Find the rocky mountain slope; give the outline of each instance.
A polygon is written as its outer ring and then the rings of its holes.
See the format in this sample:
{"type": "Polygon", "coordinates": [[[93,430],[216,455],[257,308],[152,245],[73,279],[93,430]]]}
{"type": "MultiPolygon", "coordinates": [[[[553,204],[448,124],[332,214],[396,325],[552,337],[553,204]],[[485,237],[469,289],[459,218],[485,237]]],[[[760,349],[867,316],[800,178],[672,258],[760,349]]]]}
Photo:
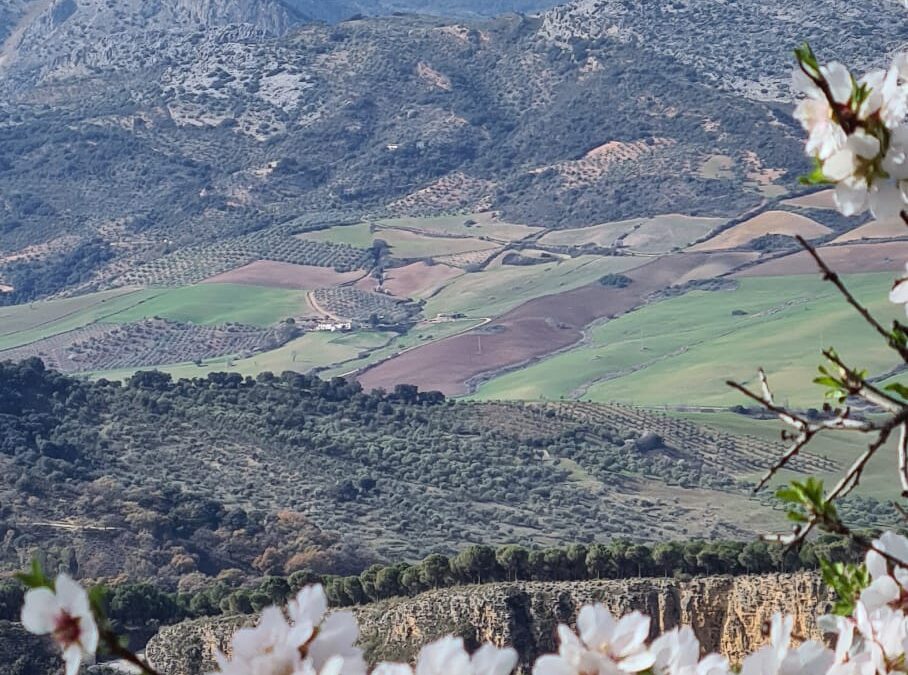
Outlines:
{"type": "Polygon", "coordinates": [[[727,3],[710,0],[658,0],[651,2],[627,2],[623,0],[581,0],[555,9],[546,15],[542,33],[563,46],[608,37],[673,58],[693,68],[705,82],[760,100],[788,100],[791,64],[790,49],[807,40],[827,59],[840,59],[859,69],[883,62],[888,54],[906,45],[904,7],[895,0],[842,4],[828,3],[741,2],[727,3]],[[865,39],[872,32],[874,40],[865,39]]]}
{"type": "MultiPolygon", "coordinates": [[[[721,652],[734,661],[764,641],[763,625],[777,610],[795,616],[794,634],[818,639],[815,617],[829,609],[830,597],[817,575],[803,573],[787,575],[700,578],[687,582],[664,579],[546,583],[514,582],[428,592],[412,599],[379,603],[355,609],[362,630],[361,643],[372,661],[413,658],[421,645],[446,634],[460,634],[471,646],[486,641],[512,645],[519,651],[522,671],[539,655],[556,649],[554,629],[557,624],[574,622],[579,607],[592,601],[605,603],[613,612],[643,611],[653,617],[652,630],[656,634],[680,625],[691,625],[706,650],[721,652]]],[[[198,675],[212,668],[214,649],[227,649],[231,632],[251,618],[233,617],[215,620],[200,620],[165,628],[148,644],[146,655],[164,675],[198,675]]]]}
{"type": "MultiPolygon", "coordinates": [[[[98,273],[79,288],[106,286],[124,270],[194,246],[265,230],[300,217],[319,223],[383,215],[411,215],[496,208],[510,221],[552,226],[581,225],[667,212],[733,217],[792,187],[803,162],[799,132],[784,101],[789,46],[807,36],[829,57],[868,63],[867,26],[876,26],[886,49],[898,46],[904,10],[896,3],[858,2],[833,17],[819,2],[794,10],[784,3],[695,1],[633,4],[587,0],[531,18],[513,15],[495,19],[444,19],[399,15],[321,25],[306,23],[319,3],[283,0],[161,0],[108,3],[97,0],[4,0],[0,5],[0,275],[11,261],[42,260],[92,241],[109,243],[111,254],[94,263],[98,273]]],[[[437,11],[439,3],[391,2],[358,4],[352,9],[437,11]]],[[[452,5],[452,11],[476,9],[472,1],[452,5]]],[[[527,7],[491,2],[486,10],[527,7]]]]}

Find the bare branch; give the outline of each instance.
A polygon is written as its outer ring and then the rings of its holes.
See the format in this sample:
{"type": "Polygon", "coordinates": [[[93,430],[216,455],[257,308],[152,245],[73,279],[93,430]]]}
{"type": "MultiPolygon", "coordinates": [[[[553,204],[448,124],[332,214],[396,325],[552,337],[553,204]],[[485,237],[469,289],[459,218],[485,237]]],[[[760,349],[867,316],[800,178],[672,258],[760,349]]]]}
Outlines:
{"type": "Polygon", "coordinates": [[[845,475],[836,485],[829,495],[828,500],[831,501],[845,496],[859,485],[860,479],[866,466],[869,461],[875,454],[887,441],[891,432],[892,428],[884,428],[878,435],[876,440],[869,445],[867,450],[854,462],[845,475]]]}
{"type": "Polygon", "coordinates": [[[900,435],[898,447],[898,452],[899,474],[902,486],[902,497],[908,496],[908,424],[904,423],[900,425],[900,435]]]}
{"type": "Polygon", "coordinates": [[[835,352],[827,349],[822,352],[825,358],[844,370],[848,379],[857,383],[855,387],[849,393],[859,397],[892,413],[897,413],[904,408],[905,404],[867,381],[856,371],[848,367],[835,352]]]}
{"type": "MultiPolygon", "coordinates": [[[[801,235],[796,235],[796,239],[814,259],[823,273],[824,279],[828,280],[836,287],[846,300],[864,319],[873,329],[886,339],[887,344],[898,353],[904,361],[908,364],[908,349],[894,341],[890,331],[886,330],[872,315],[850,292],[838,276],[825,262],[814,247],[801,235]]],[[[906,216],[903,211],[903,218],[906,216]]]]}
{"type": "Polygon", "coordinates": [[[727,381],[728,385],[763,405],[767,409],[776,413],[780,420],[797,431],[794,441],[785,452],[767,471],[754,489],[754,493],[761,490],[771,479],[793,459],[798,456],[801,450],[820,432],[830,430],[845,430],[866,433],[886,430],[886,423],[881,424],[868,420],[854,420],[849,418],[850,408],[845,408],[832,419],[813,422],[781,406],[776,405],[765,372],[761,369],[759,373],[763,395],[758,394],[735,382],[727,381]]]}

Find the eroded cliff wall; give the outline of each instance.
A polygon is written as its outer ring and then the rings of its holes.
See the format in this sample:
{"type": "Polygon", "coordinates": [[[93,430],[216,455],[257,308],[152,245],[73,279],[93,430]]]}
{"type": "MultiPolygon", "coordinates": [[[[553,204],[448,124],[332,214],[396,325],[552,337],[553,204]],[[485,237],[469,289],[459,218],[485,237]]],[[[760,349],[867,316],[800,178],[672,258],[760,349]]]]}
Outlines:
{"type": "MultiPolygon", "coordinates": [[[[423,643],[453,632],[474,645],[487,640],[516,647],[523,665],[556,647],[554,635],[557,623],[573,624],[579,607],[590,602],[602,602],[618,614],[637,609],[653,617],[654,634],[681,625],[691,625],[707,651],[721,651],[734,661],[763,642],[763,625],[777,610],[795,616],[795,634],[818,638],[815,617],[830,608],[831,596],[814,573],[781,575],[699,578],[685,583],[669,579],[645,579],[614,581],[501,583],[431,591],[412,598],[377,603],[355,609],[362,630],[361,641],[371,661],[411,659],[423,643]]],[[[231,617],[188,622],[163,629],[147,646],[147,657],[165,675],[199,675],[213,668],[215,649],[227,649],[231,633],[242,624],[253,620],[248,617],[231,617]]]]}

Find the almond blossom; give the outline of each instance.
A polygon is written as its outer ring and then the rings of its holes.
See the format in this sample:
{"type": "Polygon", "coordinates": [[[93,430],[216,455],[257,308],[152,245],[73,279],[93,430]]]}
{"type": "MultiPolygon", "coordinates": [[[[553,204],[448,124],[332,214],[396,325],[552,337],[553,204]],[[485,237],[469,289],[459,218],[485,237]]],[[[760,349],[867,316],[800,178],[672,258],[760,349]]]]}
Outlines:
{"type": "Polygon", "coordinates": [[[358,628],[352,613],[348,611],[336,612],[326,617],[327,599],[321,584],[303,588],[288,607],[289,622],[282,610],[274,606],[264,609],[256,627],[239,629],[232,639],[232,659],[218,651],[216,658],[221,675],[366,675],[366,666],[361,650],[353,646],[358,638],[358,628]]]}
{"type": "Polygon", "coordinates": [[[745,658],[742,665],[741,675],[825,675],[835,660],[835,653],[820,642],[806,641],[794,649],[790,646],[793,621],[792,616],[784,616],[777,613],[772,618],[770,632],[770,642],[745,658]]]}
{"type": "MultiPolygon", "coordinates": [[[[844,146],[846,141],[846,134],[835,118],[833,109],[824,91],[797,66],[793,72],[793,87],[797,92],[806,95],[806,99],[799,102],[794,112],[794,116],[809,134],[806,149],[807,154],[825,159],[844,146]]],[[[835,103],[846,104],[853,93],[851,75],[847,68],[840,63],[835,62],[821,68],[821,73],[826,78],[835,103]]]]}
{"type": "MultiPolygon", "coordinates": [[[[862,592],[860,600],[868,611],[873,611],[891,603],[896,603],[900,601],[902,594],[908,592],[908,569],[895,566],[891,573],[889,562],[883,553],[891,556],[900,561],[908,561],[908,538],[891,532],[887,532],[873,542],[874,549],[870,550],[866,556],[866,565],[872,579],[871,585],[862,592]]],[[[904,283],[899,294],[905,293],[904,283]]]]}
{"type": "MultiPolygon", "coordinates": [[[[511,648],[499,648],[489,644],[482,645],[471,657],[467,652],[462,639],[449,636],[424,646],[418,655],[415,670],[415,675],[507,675],[513,671],[517,664],[517,652],[511,648]]],[[[381,663],[373,671],[373,675],[414,675],[414,670],[405,664],[381,663]]]]}
{"type": "Polygon", "coordinates": [[[53,590],[47,587],[33,588],[26,593],[20,620],[27,631],[41,635],[50,634],[58,645],[62,649],[66,675],[75,675],[83,661],[93,662],[99,640],[99,631],[91,610],[88,594],[81,586],[66,574],[59,574],[55,581],[53,590]]]}
{"type": "Polygon", "coordinates": [[[534,675],[572,675],[597,673],[601,675],[643,671],[655,664],[655,656],[647,649],[646,642],[649,633],[650,619],[636,611],[616,620],[601,603],[581,608],[577,621],[578,636],[565,625],[558,626],[559,654],[540,657],[534,668],[534,675]]]}

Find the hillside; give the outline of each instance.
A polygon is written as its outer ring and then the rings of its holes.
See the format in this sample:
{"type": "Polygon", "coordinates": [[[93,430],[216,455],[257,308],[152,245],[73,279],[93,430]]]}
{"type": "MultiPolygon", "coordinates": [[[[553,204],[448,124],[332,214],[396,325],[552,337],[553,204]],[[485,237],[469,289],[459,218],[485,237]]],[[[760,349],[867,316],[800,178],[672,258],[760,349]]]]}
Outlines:
{"type": "MultiPolygon", "coordinates": [[[[114,245],[118,260],[136,264],[178,249],[266,229],[304,212],[323,222],[335,212],[435,213],[486,205],[537,225],[582,224],[662,212],[669,206],[690,213],[733,214],[760,203],[762,193],[746,173],[802,165],[798,143],[784,109],[721,93],[673,56],[629,54],[621,41],[604,37],[576,50],[562,49],[545,35],[543,20],[513,16],[489,21],[459,21],[402,16],[345,22],[336,26],[296,26],[288,8],[275,0],[244,12],[245,4],[203,3],[153,3],[157,10],[116,12],[102,3],[63,4],[30,25],[0,77],[5,123],[0,134],[3,156],[0,249],[10,253],[45,244],[67,249],[73,240],[98,236],[114,245]],[[704,178],[697,169],[715,155],[732,157],[736,168],[720,177],[704,178]]],[[[39,257],[48,253],[38,247],[27,252],[39,257]]],[[[790,174],[779,185],[794,185],[790,174]]]]}
{"type": "MultiPolygon", "coordinates": [[[[782,94],[752,95],[753,82],[778,82],[787,68],[782,54],[767,60],[761,33],[732,32],[738,20],[794,39],[792,17],[839,59],[865,61],[864,42],[838,39],[827,22],[766,3],[648,3],[635,9],[612,3],[582,2],[531,16],[450,19],[402,13],[323,24],[308,23],[313,6],[297,2],[155,2],[121,5],[92,2],[7,3],[0,4],[11,28],[0,78],[0,361],[36,357],[65,372],[119,380],[146,366],[189,377],[229,370],[247,375],[288,370],[357,377],[366,387],[406,384],[480,398],[587,398],[671,405],[739,403],[695,358],[739,336],[753,343],[758,318],[830,310],[834,303],[808,277],[813,263],[793,253],[793,234],[811,236],[843,271],[897,271],[907,250],[902,230],[835,215],[821,196],[798,199],[795,177],[804,166],[799,133],[782,94]],[[690,303],[702,329],[675,338],[612,339],[622,325],[642,325],[625,316],[660,317],[690,303]],[[691,401],[679,401],[675,388],[649,386],[668,369],[694,380],[691,401]],[[583,363],[582,378],[545,377],[545,386],[526,387],[528,378],[566,363],[583,363]],[[719,65],[696,17],[710,15],[717,44],[740,55],[719,65]],[[769,287],[785,289],[774,305],[763,302],[769,287]]],[[[822,336],[805,333],[747,369],[780,367],[786,383],[797,376],[790,364],[812,351],[822,336]]],[[[850,35],[886,8],[861,2],[835,21],[850,35]]],[[[890,366],[862,334],[846,338],[885,372],[890,366]]],[[[800,406],[817,406],[814,394],[802,387],[791,394],[800,406]]],[[[383,13],[407,8],[389,4],[358,9],[383,13]]]]}
{"type": "MultiPolygon", "coordinates": [[[[376,559],[413,560],[431,553],[458,550],[466,543],[547,545],[626,538],[649,541],[696,537],[746,539],[779,519],[767,503],[750,495],[750,480],[782,450],[777,444],[753,437],[737,437],[661,415],[624,407],[574,405],[462,404],[403,385],[390,393],[365,394],[357,384],[287,373],[249,378],[221,373],[202,379],[173,381],[162,373],[144,372],[126,382],[84,382],[46,371],[35,361],[0,365],[0,463],[9,479],[2,484],[2,565],[9,571],[40,550],[50,564],[61,564],[84,577],[154,577],[169,587],[187,575],[215,576],[232,567],[242,575],[287,574],[305,568],[334,574],[357,573],[376,559]]],[[[858,498],[844,514],[854,524],[873,525],[893,517],[872,498],[858,498]]],[[[838,462],[806,453],[791,468],[823,474],[839,470],[838,462]]]]}

